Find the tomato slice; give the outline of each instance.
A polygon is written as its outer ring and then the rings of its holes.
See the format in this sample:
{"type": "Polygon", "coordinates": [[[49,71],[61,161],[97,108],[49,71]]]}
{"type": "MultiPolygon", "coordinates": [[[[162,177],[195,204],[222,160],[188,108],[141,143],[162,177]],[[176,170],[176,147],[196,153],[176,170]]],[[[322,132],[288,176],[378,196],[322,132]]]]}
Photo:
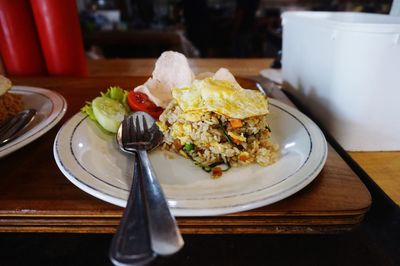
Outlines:
{"type": "Polygon", "coordinates": [[[147,95],[143,93],[139,92],[130,91],[128,94],[128,104],[130,108],[134,111],[142,111],[147,113],[151,115],[153,118],[158,119],[161,114],[164,110],[163,108],[157,106],[151,101],[149,99],[147,95]]]}

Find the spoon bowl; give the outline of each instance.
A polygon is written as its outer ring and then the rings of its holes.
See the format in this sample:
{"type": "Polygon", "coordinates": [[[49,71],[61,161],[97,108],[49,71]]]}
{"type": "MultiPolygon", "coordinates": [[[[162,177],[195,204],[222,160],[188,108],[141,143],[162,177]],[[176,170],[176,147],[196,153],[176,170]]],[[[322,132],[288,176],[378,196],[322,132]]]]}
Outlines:
{"type": "Polygon", "coordinates": [[[36,110],[32,109],[27,109],[20,112],[16,115],[10,119],[0,125],[0,147],[8,143],[12,140],[19,136],[24,128],[33,120],[36,114],[36,110]]]}

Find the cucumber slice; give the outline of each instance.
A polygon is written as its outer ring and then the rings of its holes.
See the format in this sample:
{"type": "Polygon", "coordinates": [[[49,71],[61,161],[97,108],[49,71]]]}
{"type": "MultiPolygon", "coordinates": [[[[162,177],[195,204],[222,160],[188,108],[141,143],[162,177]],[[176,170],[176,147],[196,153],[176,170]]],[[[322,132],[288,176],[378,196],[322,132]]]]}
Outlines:
{"type": "Polygon", "coordinates": [[[126,113],[125,109],[123,105],[117,101],[107,97],[96,97],[92,102],[92,106],[94,115],[100,125],[105,129],[113,133],[116,133],[120,124],[124,118],[124,116],[126,113]]]}

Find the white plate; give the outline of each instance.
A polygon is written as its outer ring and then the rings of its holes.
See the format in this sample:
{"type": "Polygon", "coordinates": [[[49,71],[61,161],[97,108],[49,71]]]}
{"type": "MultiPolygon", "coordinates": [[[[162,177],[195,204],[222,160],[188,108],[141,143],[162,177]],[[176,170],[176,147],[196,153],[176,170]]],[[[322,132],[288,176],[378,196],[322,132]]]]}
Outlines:
{"type": "Polygon", "coordinates": [[[19,149],[40,137],[48,131],[59,122],[64,115],[67,109],[67,103],[63,96],[53,91],[41,88],[22,86],[12,86],[11,92],[15,94],[21,95],[25,109],[32,108],[38,111],[34,119],[19,137],[18,137],[4,146],[0,147],[0,158],[1,158],[19,149]]]}
{"type": "MultiPolygon", "coordinates": [[[[294,194],[312,181],[322,169],[327,157],[327,143],[321,130],[307,117],[295,109],[273,99],[269,99],[270,107],[269,123],[273,134],[273,141],[280,145],[279,161],[267,167],[255,165],[231,169],[218,179],[211,179],[209,174],[197,167],[189,160],[175,155],[173,159],[169,158],[165,151],[159,150],[150,153],[150,159],[165,193],[173,214],[177,216],[204,216],[225,214],[247,210],[273,203],[294,194]]],[[[85,115],[78,113],[69,120],[60,130],[55,140],[53,151],[58,166],[66,177],[74,184],[86,192],[105,201],[124,207],[127,199],[132,178],[132,158],[119,150],[114,136],[105,133],[92,121],[85,115]]]]}

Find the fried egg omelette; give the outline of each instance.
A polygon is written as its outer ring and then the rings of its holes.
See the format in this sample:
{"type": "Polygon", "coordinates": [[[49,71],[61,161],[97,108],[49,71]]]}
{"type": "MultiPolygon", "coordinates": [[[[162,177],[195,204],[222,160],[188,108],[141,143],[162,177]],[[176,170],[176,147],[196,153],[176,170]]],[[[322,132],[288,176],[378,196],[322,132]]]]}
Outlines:
{"type": "Polygon", "coordinates": [[[199,120],[202,114],[206,112],[214,112],[221,115],[224,115],[230,118],[241,119],[268,114],[268,103],[264,95],[262,95],[259,91],[253,90],[243,89],[239,84],[225,80],[217,80],[211,77],[201,80],[195,80],[190,87],[178,88],[173,88],[172,93],[173,97],[184,112],[185,118],[193,122],[199,120]]]}

